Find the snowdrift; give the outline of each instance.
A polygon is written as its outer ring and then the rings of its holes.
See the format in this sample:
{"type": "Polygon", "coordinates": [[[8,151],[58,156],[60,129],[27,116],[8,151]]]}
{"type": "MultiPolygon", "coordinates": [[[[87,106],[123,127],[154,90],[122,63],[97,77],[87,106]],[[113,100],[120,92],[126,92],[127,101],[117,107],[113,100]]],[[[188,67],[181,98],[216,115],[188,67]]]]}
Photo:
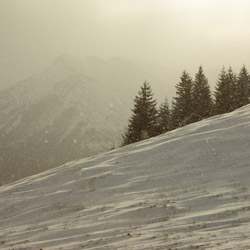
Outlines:
{"type": "Polygon", "coordinates": [[[151,139],[115,150],[98,156],[72,162],[57,168],[18,181],[0,188],[0,249],[189,249],[250,249],[250,105],[230,113],[204,120],[151,139]]]}

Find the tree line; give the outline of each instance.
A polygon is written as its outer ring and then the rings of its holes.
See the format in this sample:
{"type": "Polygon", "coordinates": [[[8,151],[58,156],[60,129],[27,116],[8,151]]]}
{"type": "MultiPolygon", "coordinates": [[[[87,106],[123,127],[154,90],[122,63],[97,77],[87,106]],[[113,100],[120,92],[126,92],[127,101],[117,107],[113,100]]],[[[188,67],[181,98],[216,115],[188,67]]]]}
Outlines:
{"type": "Polygon", "coordinates": [[[227,70],[223,67],[218,77],[214,92],[212,95],[207,77],[205,75],[201,65],[195,75],[194,81],[186,71],[183,71],[179,82],[176,86],[176,95],[173,99],[171,108],[166,97],[157,109],[157,101],[154,99],[152,90],[150,85],[148,82],[144,82],[134,100],[134,107],[132,110],[132,115],[129,121],[128,127],[123,137],[123,145],[129,144],[153,137],[185,125],[219,114],[230,112],[249,103],[250,91],[250,76],[245,66],[243,66],[238,74],[235,73],[230,66],[227,70]]]}

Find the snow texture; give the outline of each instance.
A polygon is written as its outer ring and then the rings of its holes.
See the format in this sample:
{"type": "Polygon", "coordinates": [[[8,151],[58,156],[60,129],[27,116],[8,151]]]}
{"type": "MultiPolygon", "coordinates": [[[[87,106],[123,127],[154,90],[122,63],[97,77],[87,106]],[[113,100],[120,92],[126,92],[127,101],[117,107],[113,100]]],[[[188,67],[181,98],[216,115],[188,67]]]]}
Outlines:
{"type": "Polygon", "coordinates": [[[169,133],[96,156],[72,162],[64,165],[1,187],[0,192],[0,249],[128,249],[250,249],[250,186],[249,182],[250,172],[250,132],[250,105],[233,112],[210,118],[173,131],[169,133]]]}

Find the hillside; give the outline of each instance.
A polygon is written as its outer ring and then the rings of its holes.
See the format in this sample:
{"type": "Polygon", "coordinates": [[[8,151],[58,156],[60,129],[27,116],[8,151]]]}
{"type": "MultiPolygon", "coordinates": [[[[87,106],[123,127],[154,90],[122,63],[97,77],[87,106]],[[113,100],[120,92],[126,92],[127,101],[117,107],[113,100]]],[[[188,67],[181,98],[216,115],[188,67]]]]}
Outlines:
{"type": "Polygon", "coordinates": [[[132,249],[250,249],[250,206],[249,202],[250,192],[250,167],[249,163],[250,153],[249,133],[250,129],[250,104],[231,113],[207,119],[170,132],[166,134],[93,157],[71,162],[62,166],[18,181],[0,188],[0,249],[132,249]]]}
{"type": "Polygon", "coordinates": [[[116,148],[121,142],[121,138],[130,116],[130,110],[133,104],[133,99],[141,84],[147,79],[155,79],[135,63],[119,58],[114,58],[106,61],[95,57],[89,57],[83,60],[68,56],[59,56],[49,68],[40,73],[14,85],[7,89],[0,92],[0,185],[55,167],[72,160],[81,158],[109,150],[115,146],[116,148]]]}

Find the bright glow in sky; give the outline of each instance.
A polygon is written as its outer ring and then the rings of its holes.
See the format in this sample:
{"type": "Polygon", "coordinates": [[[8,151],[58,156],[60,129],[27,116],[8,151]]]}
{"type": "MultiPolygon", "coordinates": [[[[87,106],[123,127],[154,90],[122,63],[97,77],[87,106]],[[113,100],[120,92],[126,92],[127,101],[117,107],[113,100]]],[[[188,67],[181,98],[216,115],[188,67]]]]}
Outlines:
{"type": "Polygon", "coordinates": [[[101,0],[0,0],[0,7],[0,87],[12,83],[44,69],[60,54],[67,54],[84,58],[89,55],[94,55],[104,58],[119,56],[135,60],[151,62],[164,65],[172,68],[196,70],[200,64],[207,68],[215,67],[219,69],[223,64],[235,66],[236,70],[244,63],[250,66],[249,46],[250,42],[250,0],[244,0],[101,0]]]}

